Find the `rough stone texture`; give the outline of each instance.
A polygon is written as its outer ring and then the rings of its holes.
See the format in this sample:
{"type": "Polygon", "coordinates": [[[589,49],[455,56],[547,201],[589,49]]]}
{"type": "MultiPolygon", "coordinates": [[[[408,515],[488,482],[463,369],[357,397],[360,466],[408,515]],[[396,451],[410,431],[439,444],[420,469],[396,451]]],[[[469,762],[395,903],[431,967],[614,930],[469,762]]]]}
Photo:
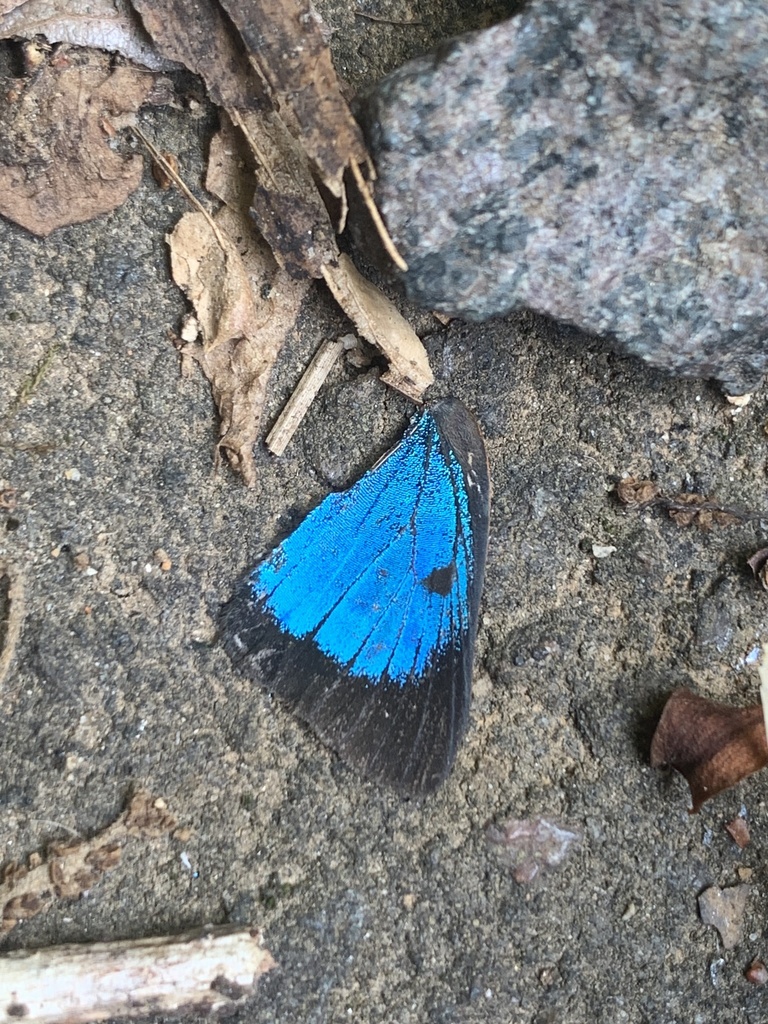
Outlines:
{"type": "Polygon", "coordinates": [[[410,266],[404,278],[409,297],[428,307],[476,321],[526,306],[600,335],[613,335],[622,348],[679,374],[716,378],[734,394],[756,385],[768,361],[768,211],[764,175],[768,159],[768,4],[721,0],[570,2],[540,0],[504,24],[454,40],[386,77],[371,95],[365,116],[379,174],[377,197],[395,240],[410,266]]]}

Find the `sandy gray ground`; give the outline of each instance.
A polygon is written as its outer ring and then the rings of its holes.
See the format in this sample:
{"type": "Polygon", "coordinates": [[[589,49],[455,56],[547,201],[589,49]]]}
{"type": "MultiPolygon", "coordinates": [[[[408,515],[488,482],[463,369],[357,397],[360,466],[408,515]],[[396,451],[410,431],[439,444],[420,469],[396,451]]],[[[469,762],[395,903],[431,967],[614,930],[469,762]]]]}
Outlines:
{"type": "MultiPolygon", "coordinates": [[[[236,576],[330,490],[350,482],[383,452],[407,422],[408,404],[382,387],[375,373],[338,369],[283,460],[258,455],[259,485],[251,491],[211,461],[217,426],[208,388],[200,378],[183,379],[168,335],[186,306],[170,279],[164,236],[186,206],[146,174],[142,188],[114,215],[40,240],[0,223],[0,376],[4,416],[0,476],[20,490],[18,509],[0,519],[2,553],[24,574],[27,610],[15,670],[2,693],[1,861],[23,858],[55,838],[93,834],[114,819],[137,783],[164,797],[193,838],[130,844],[121,867],[77,903],[62,904],[13,931],[0,949],[176,932],[205,922],[258,924],[279,964],[240,1021],[507,1022],[759,1022],[768,1020],[765,991],[750,987],[741,974],[753,956],[766,956],[766,778],[756,777],[689,818],[685,785],[648,768],[649,738],[664,697],[681,682],[735,703],[754,699],[757,680],[743,659],[766,635],[767,596],[751,579],[744,560],[768,539],[758,522],[704,533],[618,507],[611,491],[622,472],[654,476],[665,490],[694,489],[759,513],[766,505],[766,392],[736,417],[708,384],[673,381],[568,330],[525,316],[472,328],[406,310],[430,348],[439,395],[456,394],[477,412],[486,434],[494,484],[491,538],[470,731],[449,783],[423,806],[404,801],[356,777],[283,710],[235,675],[215,639],[215,617],[236,576]],[[527,887],[518,887],[484,843],[485,823],[538,814],[563,816],[584,831],[584,844],[563,869],[527,887]],[[697,917],[696,895],[709,884],[733,884],[739,864],[755,868],[743,944],[726,954],[697,917]],[[753,841],[741,855],[722,828],[746,803],[753,841]],[[10,416],[11,403],[54,343],[59,345],[31,399],[10,416]],[[160,546],[173,558],[170,573],[152,564],[160,546]],[[83,550],[97,572],[86,576],[73,560],[83,550]],[[617,547],[604,561],[592,557],[593,543],[617,547]]],[[[341,70],[359,87],[457,25],[449,7],[430,31],[377,25],[327,7],[341,70]]],[[[273,418],[319,339],[349,329],[318,288],[275,375],[268,414],[273,418]]],[[[145,117],[145,129],[179,155],[184,174],[198,181],[213,120],[162,109],[145,117]]],[[[430,18],[405,6],[373,13],[430,18]]]]}

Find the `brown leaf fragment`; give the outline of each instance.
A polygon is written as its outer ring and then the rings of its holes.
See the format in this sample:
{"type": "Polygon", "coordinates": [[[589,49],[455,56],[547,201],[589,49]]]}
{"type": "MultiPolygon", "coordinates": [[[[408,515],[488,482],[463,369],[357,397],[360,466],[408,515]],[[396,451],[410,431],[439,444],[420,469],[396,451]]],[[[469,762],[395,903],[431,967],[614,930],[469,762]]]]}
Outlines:
{"type": "Polygon", "coordinates": [[[737,524],[756,517],[750,513],[722,506],[701,495],[693,493],[680,493],[670,497],[663,495],[657,486],[651,481],[628,476],[617,484],[616,491],[618,501],[630,508],[640,508],[657,507],[667,512],[669,518],[681,527],[694,525],[701,529],[706,530],[716,526],[728,526],[737,524]]]}
{"type": "Polygon", "coordinates": [[[754,959],[745,972],[745,978],[751,983],[757,986],[765,985],[768,980],[768,969],[764,963],[758,959],[754,959]]]}
{"type": "Polygon", "coordinates": [[[750,843],[750,834],[748,825],[746,820],[742,815],[738,815],[734,818],[725,824],[725,828],[739,849],[743,849],[750,843]]]}
{"type": "Polygon", "coordinates": [[[279,116],[273,111],[232,111],[231,117],[244,136],[255,160],[251,213],[259,230],[269,245],[278,263],[297,278],[306,274],[317,279],[323,277],[323,266],[337,259],[338,249],[331,220],[315,183],[307,157],[300,144],[290,133],[279,116]]]}
{"type": "Polygon", "coordinates": [[[352,161],[361,164],[370,163],[361,132],[343,96],[322,30],[322,21],[308,0],[222,0],[222,5],[236,26],[248,50],[250,58],[268,88],[274,104],[289,130],[299,141],[326,188],[338,199],[344,195],[343,172],[352,161]]]}
{"type": "Polygon", "coordinates": [[[698,897],[699,912],[703,923],[716,928],[720,934],[724,949],[729,951],[739,944],[743,936],[743,921],[750,889],[748,885],[741,884],[723,889],[714,886],[707,889],[698,897]]]}
{"type": "Polygon", "coordinates": [[[633,477],[628,477],[619,481],[616,488],[618,500],[623,504],[628,506],[649,505],[659,494],[659,489],[652,481],[633,477]]]}
{"type": "Polygon", "coordinates": [[[53,904],[55,900],[76,898],[97,884],[104,874],[119,865],[122,845],[128,836],[155,838],[176,828],[176,821],[164,804],[143,791],[138,791],[132,798],[128,806],[115,822],[91,839],[51,843],[45,859],[37,854],[30,855],[27,866],[11,864],[4,869],[0,886],[0,935],[10,932],[18,922],[34,916],[53,904]]]}
{"type": "Polygon", "coordinates": [[[170,69],[174,65],[159,56],[127,0],[26,0],[26,2],[13,4],[5,11],[0,8],[0,38],[20,37],[29,39],[41,35],[51,43],[66,43],[81,47],[89,47],[118,52],[129,59],[153,70],[170,69]]]}
{"type": "Polygon", "coordinates": [[[323,268],[323,275],[334,297],[355,325],[359,333],[383,352],[390,364],[389,370],[382,378],[384,382],[416,401],[420,401],[424,392],[434,381],[426,351],[421,341],[390,300],[359,273],[349,257],[342,253],[336,265],[329,265],[323,268]]]}
{"type": "Polygon", "coordinates": [[[124,155],[112,149],[101,123],[105,117],[136,112],[151,94],[154,75],[132,67],[112,68],[108,56],[90,51],[68,53],[66,63],[47,65],[27,83],[17,102],[0,105],[0,151],[4,156],[0,168],[0,214],[43,237],[58,227],[82,222],[119,207],[139,185],[144,161],[139,154],[124,155]]]}
{"type": "Polygon", "coordinates": [[[203,78],[212,101],[228,109],[235,108],[244,110],[267,106],[268,102],[262,81],[250,64],[237,34],[217,3],[209,2],[198,3],[194,0],[166,0],[161,5],[152,0],[132,0],[132,6],[138,13],[157,49],[165,58],[182,64],[203,78]]]}
{"type": "Polygon", "coordinates": [[[220,415],[220,446],[249,487],[256,482],[252,450],[257,438],[268,381],[275,361],[287,335],[292,328],[310,281],[298,281],[277,267],[267,247],[255,235],[248,221],[227,206],[215,217],[219,238],[206,217],[199,213],[185,214],[169,237],[173,278],[193,302],[204,340],[189,342],[182,348],[183,355],[197,362],[210,383],[220,415]]]}
{"type": "Polygon", "coordinates": [[[538,817],[525,820],[512,819],[499,826],[490,823],[486,830],[486,839],[489,845],[498,848],[501,862],[509,869],[518,884],[529,884],[543,870],[557,867],[563,862],[571,847],[580,843],[582,838],[580,832],[566,828],[564,824],[538,817]]]}
{"type": "Polygon", "coordinates": [[[762,708],[760,704],[745,709],[724,705],[700,696],[684,687],[673,692],[665,706],[651,743],[651,766],[656,767],[669,766],[682,774],[690,786],[693,813],[697,813],[704,802],[768,765],[768,749],[762,708]]]}
{"type": "Polygon", "coordinates": [[[665,501],[664,506],[667,510],[669,516],[678,526],[685,527],[696,524],[700,529],[706,530],[716,526],[727,526],[739,524],[744,519],[737,512],[720,507],[701,495],[690,493],[681,493],[665,501]]]}

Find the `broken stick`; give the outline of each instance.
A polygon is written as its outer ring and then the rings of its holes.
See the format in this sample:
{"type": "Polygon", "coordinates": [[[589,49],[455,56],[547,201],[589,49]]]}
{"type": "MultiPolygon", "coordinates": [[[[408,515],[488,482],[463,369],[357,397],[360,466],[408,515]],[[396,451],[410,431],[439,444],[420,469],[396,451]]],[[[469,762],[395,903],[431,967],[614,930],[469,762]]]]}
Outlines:
{"type": "Polygon", "coordinates": [[[15,951],[0,957],[0,1024],[82,1024],[114,1018],[136,1018],[150,1014],[213,1013],[234,1008],[253,995],[259,977],[276,966],[258,931],[229,927],[217,927],[176,936],[15,951]]]}

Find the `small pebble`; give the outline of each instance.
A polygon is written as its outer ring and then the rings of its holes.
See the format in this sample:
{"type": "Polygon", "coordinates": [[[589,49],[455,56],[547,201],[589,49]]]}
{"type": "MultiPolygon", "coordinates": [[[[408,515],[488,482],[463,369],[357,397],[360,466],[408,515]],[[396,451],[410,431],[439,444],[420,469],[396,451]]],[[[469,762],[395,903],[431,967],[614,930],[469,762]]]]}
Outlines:
{"type": "Polygon", "coordinates": [[[764,963],[758,959],[754,959],[745,972],[745,977],[748,981],[757,986],[765,985],[768,980],[768,969],[764,963]]]}

